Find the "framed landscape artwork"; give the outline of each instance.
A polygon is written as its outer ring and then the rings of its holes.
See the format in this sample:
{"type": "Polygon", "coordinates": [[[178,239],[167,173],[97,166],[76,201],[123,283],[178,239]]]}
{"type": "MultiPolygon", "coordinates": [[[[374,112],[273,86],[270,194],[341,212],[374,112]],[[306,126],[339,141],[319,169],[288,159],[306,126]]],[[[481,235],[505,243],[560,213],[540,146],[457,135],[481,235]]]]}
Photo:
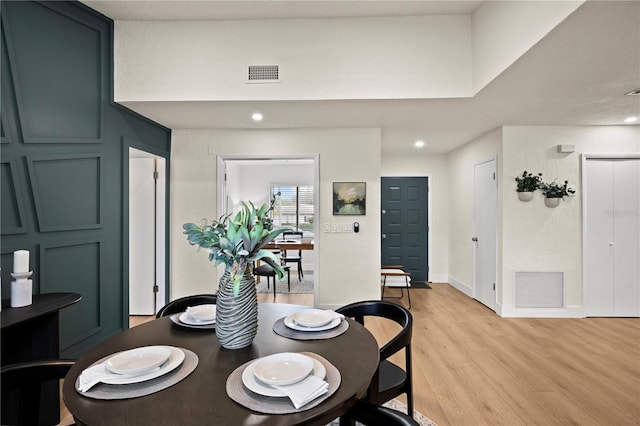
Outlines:
{"type": "Polygon", "coordinates": [[[366,182],[333,182],[333,215],[366,215],[366,182]]]}

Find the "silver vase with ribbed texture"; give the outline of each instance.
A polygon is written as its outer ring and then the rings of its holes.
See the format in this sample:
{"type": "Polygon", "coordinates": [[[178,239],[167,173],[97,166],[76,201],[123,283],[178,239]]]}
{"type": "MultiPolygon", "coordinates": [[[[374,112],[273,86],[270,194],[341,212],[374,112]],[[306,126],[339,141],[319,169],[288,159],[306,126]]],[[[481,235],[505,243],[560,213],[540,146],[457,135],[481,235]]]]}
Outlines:
{"type": "Polygon", "coordinates": [[[233,296],[233,282],[229,271],[225,271],[220,280],[217,296],[216,323],[215,327],[217,336],[222,347],[228,349],[239,349],[250,346],[257,333],[258,323],[258,304],[255,279],[247,267],[240,282],[239,295],[233,296]]]}

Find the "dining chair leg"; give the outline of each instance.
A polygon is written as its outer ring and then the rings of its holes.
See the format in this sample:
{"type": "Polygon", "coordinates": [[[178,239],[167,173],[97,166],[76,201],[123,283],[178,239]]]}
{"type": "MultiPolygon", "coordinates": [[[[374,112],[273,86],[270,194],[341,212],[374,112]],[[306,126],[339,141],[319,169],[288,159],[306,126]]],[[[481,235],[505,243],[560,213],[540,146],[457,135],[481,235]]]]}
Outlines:
{"type": "Polygon", "coordinates": [[[355,421],[346,416],[343,416],[339,418],[339,426],[355,426],[355,421]]]}
{"type": "MultiPolygon", "coordinates": [[[[275,302],[276,296],[276,278],[274,275],[273,293],[274,300],[275,302]]],[[[267,280],[271,279],[269,278],[271,277],[267,277],[267,280]]]]}

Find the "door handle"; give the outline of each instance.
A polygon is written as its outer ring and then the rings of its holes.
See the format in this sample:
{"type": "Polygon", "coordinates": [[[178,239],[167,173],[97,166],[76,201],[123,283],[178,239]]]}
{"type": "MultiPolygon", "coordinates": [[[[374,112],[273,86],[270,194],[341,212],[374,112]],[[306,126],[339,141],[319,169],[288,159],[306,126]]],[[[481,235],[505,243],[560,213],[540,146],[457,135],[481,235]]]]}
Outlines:
{"type": "Polygon", "coordinates": [[[476,237],[472,237],[472,239],[470,239],[474,242],[477,242],[478,240],[478,238],[476,237]]]}
{"type": "Polygon", "coordinates": [[[384,239],[386,238],[386,234],[384,232],[382,235],[383,240],[384,239]]]}

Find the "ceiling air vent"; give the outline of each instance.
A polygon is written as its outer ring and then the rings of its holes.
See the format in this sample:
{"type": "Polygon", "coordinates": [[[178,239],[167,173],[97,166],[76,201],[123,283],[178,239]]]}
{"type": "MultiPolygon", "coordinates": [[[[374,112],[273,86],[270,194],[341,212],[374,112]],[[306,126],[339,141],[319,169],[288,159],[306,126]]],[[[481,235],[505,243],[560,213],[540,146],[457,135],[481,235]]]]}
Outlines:
{"type": "Polygon", "coordinates": [[[640,95],[640,88],[638,89],[636,89],[631,91],[627,93],[624,94],[627,95],[640,95]]]}
{"type": "Polygon", "coordinates": [[[248,65],[248,74],[247,83],[276,83],[280,82],[279,65],[248,65]]]}

